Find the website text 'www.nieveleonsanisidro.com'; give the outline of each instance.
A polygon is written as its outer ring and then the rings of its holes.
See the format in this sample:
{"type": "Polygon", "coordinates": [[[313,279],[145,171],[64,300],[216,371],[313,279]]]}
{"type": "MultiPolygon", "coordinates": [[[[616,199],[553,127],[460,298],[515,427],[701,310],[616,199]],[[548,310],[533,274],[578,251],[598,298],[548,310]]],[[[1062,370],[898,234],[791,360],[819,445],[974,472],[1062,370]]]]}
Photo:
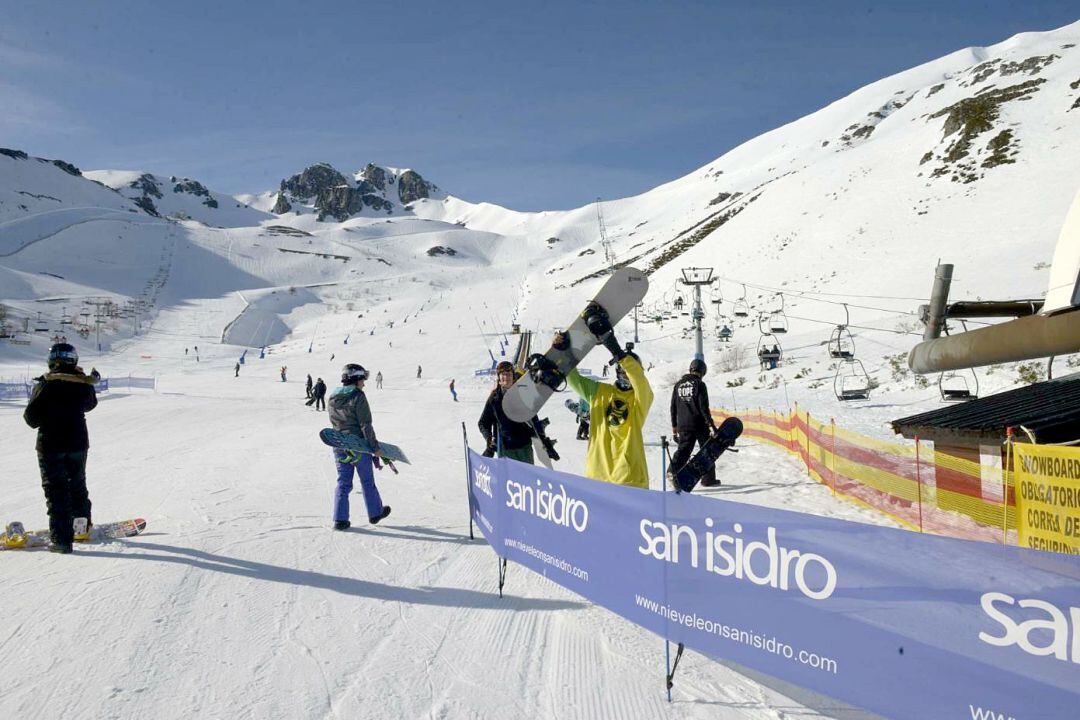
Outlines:
{"type": "Polygon", "coordinates": [[[635,595],[635,601],[638,606],[678,624],[683,625],[739,643],[834,675],[838,673],[838,664],[834,659],[806,650],[798,650],[774,637],[765,636],[752,631],[745,630],[693,613],[684,613],[675,608],[640,595],[635,595]]]}

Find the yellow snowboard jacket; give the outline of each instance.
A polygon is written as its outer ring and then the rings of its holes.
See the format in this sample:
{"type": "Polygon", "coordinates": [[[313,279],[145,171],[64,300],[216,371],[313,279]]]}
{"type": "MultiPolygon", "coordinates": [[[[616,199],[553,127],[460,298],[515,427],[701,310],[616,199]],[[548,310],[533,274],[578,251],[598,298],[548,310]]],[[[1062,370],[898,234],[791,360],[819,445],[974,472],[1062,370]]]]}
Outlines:
{"type": "Polygon", "coordinates": [[[611,384],[603,383],[581,376],[575,368],[567,376],[567,385],[585,399],[590,407],[590,435],[586,461],[585,476],[598,480],[648,489],[648,474],[642,432],[654,396],[641,364],[629,354],[621,360],[620,364],[628,376],[632,389],[623,392],[611,384]]]}

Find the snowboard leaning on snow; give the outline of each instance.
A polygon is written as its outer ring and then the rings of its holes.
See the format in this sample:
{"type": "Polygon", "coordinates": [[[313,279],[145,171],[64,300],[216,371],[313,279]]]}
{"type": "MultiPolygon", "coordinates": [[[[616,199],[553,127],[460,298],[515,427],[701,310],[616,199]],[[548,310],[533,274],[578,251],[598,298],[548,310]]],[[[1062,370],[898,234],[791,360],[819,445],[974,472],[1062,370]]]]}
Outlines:
{"type": "MultiPolygon", "coordinates": [[[[50,534],[49,529],[19,532],[21,528],[21,523],[8,523],[4,533],[0,535],[0,551],[6,550],[23,549],[48,546],[50,534]]],[[[79,542],[91,542],[137,536],[145,530],[147,524],[145,519],[141,518],[93,525],[90,531],[88,540],[79,542]]]]}
{"type": "MultiPolygon", "coordinates": [[[[363,454],[373,454],[371,447],[364,438],[331,428],[326,428],[320,431],[319,436],[323,443],[332,447],[349,450],[363,454]]],[[[389,443],[379,442],[379,446],[383,459],[393,462],[410,463],[403,450],[397,446],[389,443]]]]}
{"type": "MultiPolygon", "coordinates": [[[[583,312],[563,334],[565,344],[561,347],[552,346],[544,355],[534,354],[528,359],[524,373],[504,395],[502,406],[505,416],[517,422],[526,422],[534,416],[555,391],[561,389],[566,377],[597,344],[597,339],[587,327],[583,312]]],[[[616,271],[607,281],[586,308],[597,305],[606,313],[610,323],[613,327],[644,298],[648,289],[648,278],[642,271],[631,267],[625,267],[616,271]]]]}
{"type": "Polygon", "coordinates": [[[692,492],[702,477],[712,469],[720,455],[732,447],[743,430],[743,423],[738,417],[728,417],[722,423],[713,436],[709,438],[694,456],[681,468],[677,470],[673,469],[673,483],[678,492],[692,492]]]}

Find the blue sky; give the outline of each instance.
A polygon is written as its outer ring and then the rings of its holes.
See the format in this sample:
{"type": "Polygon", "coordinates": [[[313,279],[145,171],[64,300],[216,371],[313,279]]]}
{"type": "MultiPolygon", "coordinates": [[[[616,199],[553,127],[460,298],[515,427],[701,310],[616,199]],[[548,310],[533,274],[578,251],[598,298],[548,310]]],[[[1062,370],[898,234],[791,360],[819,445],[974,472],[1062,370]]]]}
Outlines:
{"type": "Polygon", "coordinates": [[[347,172],[370,162],[415,169],[453,195],[523,210],[563,209],[642,192],[704,165],[745,140],[805,115],[872,81],[970,45],[995,44],[1018,32],[1050,30],[1080,19],[1076,0],[1017,2],[709,2],[403,2],[156,2],[18,2],[0,0],[0,145],[73,162],[84,169],[136,169],[195,177],[219,192],[261,192],[313,162],[327,161],[347,172]]]}

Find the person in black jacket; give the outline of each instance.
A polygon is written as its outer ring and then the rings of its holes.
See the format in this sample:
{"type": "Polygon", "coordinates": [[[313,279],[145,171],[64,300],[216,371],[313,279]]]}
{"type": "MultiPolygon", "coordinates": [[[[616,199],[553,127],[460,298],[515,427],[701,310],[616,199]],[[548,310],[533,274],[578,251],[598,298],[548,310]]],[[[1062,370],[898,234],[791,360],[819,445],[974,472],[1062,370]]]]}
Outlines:
{"type": "Polygon", "coordinates": [[[52,345],[48,358],[49,372],[37,379],[23,418],[29,426],[38,430],[36,448],[49,519],[51,542],[50,551],[70,554],[74,538],[73,522],[75,518],[86,518],[88,529],[91,517],[91,504],[86,486],[85,469],[89,444],[85,414],[97,406],[94,384],[101,378],[94,369],[88,377],[78,366],[78,356],[74,347],[66,343],[52,345]]]}
{"type": "Polygon", "coordinates": [[[558,460],[559,456],[546,436],[538,419],[534,417],[528,422],[517,422],[510,419],[504,414],[502,407],[503,396],[516,380],[513,365],[507,361],[501,361],[496,368],[497,384],[488,397],[478,423],[480,431],[486,442],[486,448],[483,455],[487,457],[494,457],[497,451],[499,456],[534,465],[534,458],[532,442],[533,437],[540,438],[551,460],[558,460]]]}
{"type": "MultiPolygon", "coordinates": [[[[707,387],[702,379],[708,370],[703,360],[695,359],[690,363],[689,372],[676,383],[672,392],[670,409],[673,438],[677,443],[677,449],[671,461],[671,473],[673,474],[682,468],[692,456],[695,444],[703,446],[716,430],[710,411],[707,387]]],[[[715,475],[714,466],[701,481],[702,486],[716,486],[720,484],[715,475]]]]}
{"type": "Polygon", "coordinates": [[[312,399],[315,403],[315,410],[325,410],[325,397],[327,390],[327,386],[321,377],[319,377],[313,387],[312,394],[312,399]]]}

